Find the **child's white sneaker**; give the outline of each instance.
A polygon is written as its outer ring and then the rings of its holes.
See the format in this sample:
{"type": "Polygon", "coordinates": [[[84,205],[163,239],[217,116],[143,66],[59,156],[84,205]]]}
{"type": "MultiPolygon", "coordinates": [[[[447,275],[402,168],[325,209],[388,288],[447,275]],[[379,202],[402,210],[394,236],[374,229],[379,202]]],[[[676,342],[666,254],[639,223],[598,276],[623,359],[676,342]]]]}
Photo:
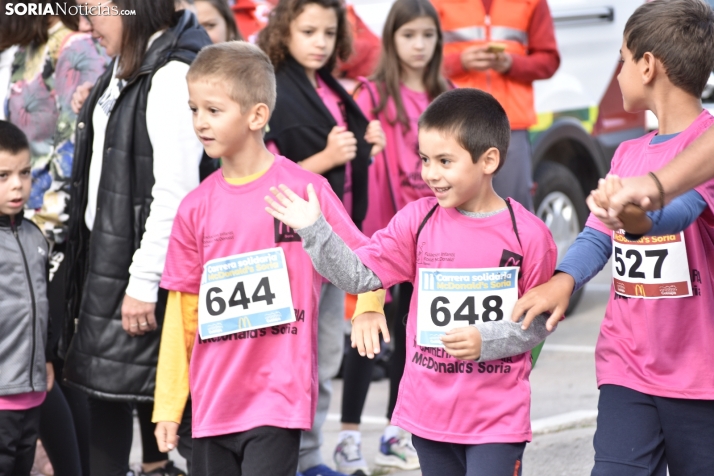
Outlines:
{"type": "Polygon", "coordinates": [[[410,434],[396,427],[390,425],[386,430],[380,441],[380,450],[375,459],[375,464],[382,466],[395,467],[404,470],[412,470],[419,469],[420,465],[416,450],[413,447],[410,434]]]}
{"type": "Polygon", "coordinates": [[[361,441],[360,432],[352,431],[342,431],[339,435],[337,444],[334,454],[334,460],[336,465],[337,471],[348,475],[367,476],[370,474],[369,468],[361,452],[361,441]]]}

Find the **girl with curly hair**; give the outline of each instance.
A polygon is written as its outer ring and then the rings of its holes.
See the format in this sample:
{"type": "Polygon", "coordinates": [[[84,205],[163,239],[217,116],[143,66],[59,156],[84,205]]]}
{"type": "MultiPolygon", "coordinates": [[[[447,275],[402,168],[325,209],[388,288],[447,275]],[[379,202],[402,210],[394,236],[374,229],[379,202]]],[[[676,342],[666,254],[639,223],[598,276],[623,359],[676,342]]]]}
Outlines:
{"type": "MultiPolygon", "coordinates": [[[[280,0],[270,15],[268,24],[258,35],[258,44],[269,56],[276,70],[277,100],[265,139],[269,150],[289,158],[308,170],[325,176],[357,226],[361,226],[367,210],[367,172],[371,157],[381,152],[385,144],[384,134],[378,121],[368,121],[352,98],[332,75],[337,59],[346,60],[351,53],[351,38],[343,4],[340,0],[280,0]]],[[[316,417],[312,431],[303,434],[299,465],[300,471],[306,476],[317,474],[330,475],[335,473],[323,464],[320,454],[320,430],[326,416],[331,394],[330,381],[339,369],[343,352],[343,337],[344,293],[329,283],[324,283],[320,299],[318,341],[319,395],[316,417]]]]}

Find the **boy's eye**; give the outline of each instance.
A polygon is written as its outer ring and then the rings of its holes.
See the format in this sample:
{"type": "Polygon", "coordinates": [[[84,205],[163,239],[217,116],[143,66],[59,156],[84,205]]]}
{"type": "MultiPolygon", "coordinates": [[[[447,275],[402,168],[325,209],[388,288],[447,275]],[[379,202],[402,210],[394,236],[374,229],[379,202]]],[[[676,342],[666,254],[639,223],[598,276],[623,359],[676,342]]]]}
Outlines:
{"type": "Polygon", "coordinates": [[[190,105],[189,109],[194,113],[196,113],[197,112],[197,108],[195,107],[191,107],[190,105]]]}
{"type": "Polygon", "coordinates": [[[210,113],[215,114],[219,112],[217,108],[209,108],[209,112],[212,112],[210,113]]]}
{"type": "Polygon", "coordinates": [[[31,169],[29,168],[21,171],[21,175],[26,176],[30,176],[31,174],[31,169]]]}

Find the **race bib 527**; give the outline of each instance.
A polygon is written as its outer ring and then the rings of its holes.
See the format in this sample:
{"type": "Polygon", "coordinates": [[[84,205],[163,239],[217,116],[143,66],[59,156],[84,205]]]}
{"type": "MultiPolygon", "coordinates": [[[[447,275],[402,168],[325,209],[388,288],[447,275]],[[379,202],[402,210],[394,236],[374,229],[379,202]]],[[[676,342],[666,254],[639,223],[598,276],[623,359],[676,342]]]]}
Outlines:
{"type": "Polygon", "coordinates": [[[295,321],[295,317],[286,262],[282,247],[235,255],[229,257],[211,260],[205,264],[199,294],[199,303],[198,316],[200,337],[204,339],[271,326],[279,325],[295,321]]]}

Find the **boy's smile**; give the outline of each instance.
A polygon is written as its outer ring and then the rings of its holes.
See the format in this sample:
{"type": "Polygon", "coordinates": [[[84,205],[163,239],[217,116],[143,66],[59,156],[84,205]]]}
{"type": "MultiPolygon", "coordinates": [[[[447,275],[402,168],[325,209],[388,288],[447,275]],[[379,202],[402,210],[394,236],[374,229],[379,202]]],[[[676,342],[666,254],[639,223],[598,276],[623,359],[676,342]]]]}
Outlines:
{"type": "Polygon", "coordinates": [[[30,154],[28,150],[23,150],[14,155],[8,151],[0,151],[0,215],[15,215],[20,212],[29,197],[31,189],[31,175],[30,154]]]}
{"type": "MultiPolygon", "coordinates": [[[[469,211],[479,212],[490,211],[492,203],[491,196],[496,196],[492,187],[492,176],[499,164],[499,157],[498,152],[494,147],[488,150],[474,163],[469,152],[459,144],[453,134],[433,129],[419,129],[419,150],[422,161],[422,178],[434,193],[440,206],[447,208],[457,207],[469,211]],[[496,156],[492,156],[495,150],[496,156]]],[[[498,207],[503,206],[500,201],[498,207]]]]}

